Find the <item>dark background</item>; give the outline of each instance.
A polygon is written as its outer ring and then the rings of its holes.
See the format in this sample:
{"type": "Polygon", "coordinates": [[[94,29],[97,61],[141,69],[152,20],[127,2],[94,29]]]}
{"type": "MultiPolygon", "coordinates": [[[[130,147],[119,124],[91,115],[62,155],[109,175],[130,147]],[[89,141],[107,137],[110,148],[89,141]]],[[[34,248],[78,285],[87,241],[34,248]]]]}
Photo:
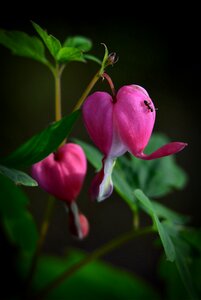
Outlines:
{"type": "MultiPolygon", "coordinates": [[[[104,42],[111,52],[117,52],[119,60],[115,66],[107,70],[112,78],[117,89],[125,84],[139,84],[146,88],[158,109],[155,130],[167,134],[171,140],[188,142],[189,146],[177,156],[177,160],[189,175],[189,181],[187,187],[182,191],[177,191],[160,200],[171,208],[192,216],[192,225],[200,227],[200,179],[198,173],[200,160],[199,156],[200,132],[200,74],[201,70],[199,41],[200,37],[198,10],[194,6],[177,8],[164,3],[164,6],[145,10],[145,6],[132,8],[125,4],[117,8],[114,3],[105,3],[103,7],[96,8],[93,13],[88,11],[78,12],[76,7],[67,12],[65,16],[55,10],[56,17],[45,14],[24,13],[24,16],[18,14],[1,12],[0,28],[26,31],[30,34],[35,34],[29,20],[33,20],[61,40],[65,39],[69,35],[83,35],[92,39],[94,46],[92,53],[100,57],[103,55],[103,48],[99,43],[104,42]]],[[[37,62],[11,55],[7,49],[0,47],[0,114],[1,142],[0,151],[1,155],[9,153],[31,136],[41,130],[54,119],[54,84],[52,76],[47,68],[37,62]]],[[[89,172],[82,192],[78,199],[79,206],[88,217],[91,227],[90,235],[84,242],[77,242],[69,236],[67,225],[67,216],[61,203],[57,203],[53,219],[44,248],[47,253],[63,255],[69,245],[81,248],[90,251],[119,234],[129,230],[132,225],[132,216],[126,204],[114,193],[112,197],[100,204],[90,202],[87,193],[88,188],[93,175],[93,170],[89,165],[89,172]]],[[[134,272],[157,286],[161,284],[157,276],[157,264],[160,250],[153,245],[151,237],[138,239],[107,255],[106,259],[114,264],[134,272]]],[[[99,66],[90,61],[89,64],[71,63],[64,72],[62,80],[62,93],[63,115],[69,113],[99,66]]],[[[26,188],[25,191],[31,198],[30,208],[37,220],[39,225],[42,219],[47,197],[46,193],[37,189],[26,188]]],[[[72,135],[82,139],[89,140],[81,119],[74,129],[72,135]]],[[[108,89],[107,84],[100,82],[95,89],[108,89]]],[[[147,222],[146,216],[142,216],[142,224],[147,222]]]]}

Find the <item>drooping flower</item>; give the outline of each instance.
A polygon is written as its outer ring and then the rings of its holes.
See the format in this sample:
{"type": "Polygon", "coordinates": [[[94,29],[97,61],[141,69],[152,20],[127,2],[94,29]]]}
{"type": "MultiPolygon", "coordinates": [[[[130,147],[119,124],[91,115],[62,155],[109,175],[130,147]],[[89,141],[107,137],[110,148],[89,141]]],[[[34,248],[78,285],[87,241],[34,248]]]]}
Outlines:
{"type": "Polygon", "coordinates": [[[34,179],[38,182],[39,186],[47,192],[65,203],[67,210],[69,214],[69,229],[72,235],[78,238],[78,239],[82,239],[88,235],[89,229],[89,224],[87,218],[81,213],[80,213],[76,203],[76,199],[79,194],[82,187],[85,176],[86,175],[87,165],[86,157],[83,150],[78,144],[69,143],[60,147],[56,152],[52,153],[44,159],[37,163],[32,166],[32,175],[34,179]]]}
{"type": "Polygon", "coordinates": [[[146,90],[138,85],[129,85],[121,87],[115,97],[105,92],[95,92],[87,98],[83,106],[83,117],[85,125],[90,136],[93,141],[103,154],[103,166],[100,172],[96,174],[91,186],[91,196],[99,201],[103,200],[110,196],[113,190],[113,186],[111,176],[116,158],[128,151],[138,158],[146,160],[154,159],[170,155],[180,151],[188,144],[180,142],[174,142],[166,144],[151,154],[148,155],[143,152],[148,143],[152,132],[155,121],[156,113],[154,105],[146,90]]]}
{"type": "Polygon", "coordinates": [[[83,150],[79,145],[71,143],[67,143],[59,148],[56,152],[51,154],[41,161],[37,163],[32,166],[32,175],[34,179],[38,182],[39,186],[47,192],[59,199],[69,203],[73,202],[77,197],[81,190],[86,173],[87,167],[86,157],[83,150]]]}

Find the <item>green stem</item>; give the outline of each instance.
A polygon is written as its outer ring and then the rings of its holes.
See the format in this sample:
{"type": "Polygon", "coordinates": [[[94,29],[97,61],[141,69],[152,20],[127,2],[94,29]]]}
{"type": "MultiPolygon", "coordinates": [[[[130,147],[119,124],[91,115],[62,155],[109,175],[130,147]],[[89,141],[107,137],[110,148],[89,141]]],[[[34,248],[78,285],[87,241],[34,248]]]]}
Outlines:
{"type": "Polygon", "coordinates": [[[42,224],[41,226],[39,239],[37,245],[36,250],[33,257],[29,271],[26,281],[27,291],[29,290],[31,283],[37,267],[38,259],[41,253],[42,247],[47,233],[49,226],[49,222],[51,218],[53,211],[55,201],[53,197],[50,196],[48,200],[48,203],[45,212],[42,224]]]}
{"type": "Polygon", "coordinates": [[[74,111],[79,110],[82,105],[84,101],[96,83],[102,76],[103,72],[101,72],[101,68],[95,75],[90,82],[85,90],[76,104],[73,110],[74,111]]]}
{"type": "MultiPolygon", "coordinates": [[[[36,250],[32,260],[29,272],[26,280],[27,292],[28,292],[34,275],[37,267],[38,261],[38,259],[41,253],[42,247],[46,237],[50,222],[51,217],[52,215],[55,202],[54,198],[50,196],[47,205],[43,221],[41,227],[39,239],[38,241],[36,250]]],[[[58,121],[60,120],[62,116],[61,111],[61,75],[64,68],[62,65],[61,69],[58,64],[57,64],[55,69],[53,70],[51,69],[54,75],[55,81],[55,120],[58,121]]]]}
{"type": "Polygon", "coordinates": [[[57,63],[54,75],[55,81],[55,120],[58,121],[62,118],[61,109],[61,72],[59,68],[59,66],[57,63]]]}
{"type": "Polygon", "coordinates": [[[153,232],[153,227],[151,226],[149,227],[148,227],[136,230],[137,231],[133,230],[114,239],[110,241],[87,256],[80,261],[76,263],[65,271],[38,293],[33,299],[43,299],[54,289],[60,285],[63,281],[67,279],[74,274],[74,273],[93,261],[103,256],[124,244],[128,242],[134,238],[148,233],[153,232]]]}

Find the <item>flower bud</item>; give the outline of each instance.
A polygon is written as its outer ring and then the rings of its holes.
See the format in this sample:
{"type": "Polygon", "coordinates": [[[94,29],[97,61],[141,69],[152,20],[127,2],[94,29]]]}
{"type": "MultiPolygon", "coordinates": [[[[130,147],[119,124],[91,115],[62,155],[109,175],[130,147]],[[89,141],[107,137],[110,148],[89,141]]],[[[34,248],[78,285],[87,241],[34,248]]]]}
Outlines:
{"type": "Polygon", "coordinates": [[[39,186],[47,192],[59,199],[69,203],[73,202],[77,197],[82,187],[84,179],[86,174],[87,166],[86,158],[84,152],[80,146],[76,144],[71,143],[67,143],[59,148],[56,152],[51,154],[41,161],[37,163],[32,166],[32,175],[34,179],[38,182],[39,186]]]}

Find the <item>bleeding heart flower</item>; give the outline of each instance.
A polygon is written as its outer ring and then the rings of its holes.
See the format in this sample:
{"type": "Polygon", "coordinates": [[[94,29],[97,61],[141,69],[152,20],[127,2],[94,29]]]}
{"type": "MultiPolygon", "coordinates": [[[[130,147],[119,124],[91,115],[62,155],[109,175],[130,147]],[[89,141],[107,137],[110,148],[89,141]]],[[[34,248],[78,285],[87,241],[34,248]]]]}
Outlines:
{"type": "Polygon", "coordinates": [[[91,196],[99,201],[103,200],[111,195],[113,188],[111,176],[116,157],[123,155],[127,151],[128,151],[140,159],[149,160],[158,158],[176,153],[184,148],[188,144],[180,142],[174,142],[166,144],[151,154],[148,155],[143,152],[149,141],[154,125],[156,113],[154,105],[147,92],[145,89],[137,85],[130,85],[128,86],[124,86],[118,91],[117,95],[113,97],[109,94],[105,92],[95,92],[87,98],[83,106],[83,116],[85,125],[92,140],[101,151],[104,154],[102,170],[97,174],[92,183],[91,188],[91,196]]]}
{"type": "Polygon", "coordinates": [[[68,143],[60,147],[56,152],[51,154],[41,161],[37,163],[32,166],[32,174],[33,178],[37,181],[40,187],[57,198],[66,202],[70,203],[74,201],[80,192],[86,173],[87,165],[86,158],[84,152],[80,146],[72,143],[68,143]]]}

